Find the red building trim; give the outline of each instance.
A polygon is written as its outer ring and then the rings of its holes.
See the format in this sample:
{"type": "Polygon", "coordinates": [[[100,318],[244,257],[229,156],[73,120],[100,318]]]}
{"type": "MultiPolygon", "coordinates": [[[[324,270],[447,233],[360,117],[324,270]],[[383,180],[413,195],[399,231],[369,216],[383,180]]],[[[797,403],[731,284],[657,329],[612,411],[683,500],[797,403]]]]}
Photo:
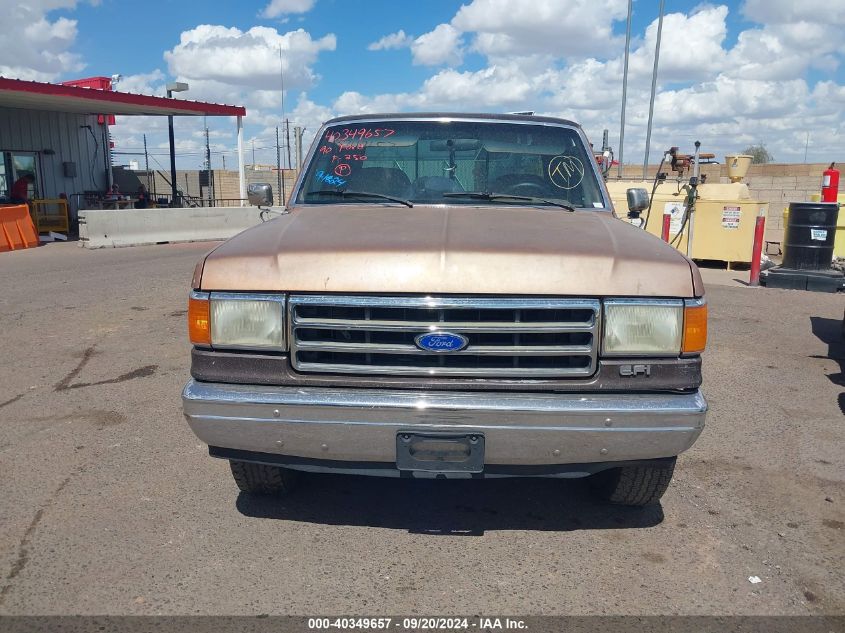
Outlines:
{"type": "Polygon", "coordinates": [[[129,105],[161,110],[160,114],[222,116],[246,116],[246,107],[185,100],[76,87],[57,84],[11,79],[0,77],[0,102],[3,92],[14,92],[50,96],[91,103],[96,102],[94,109],[97,113],[112,114],[128,114],[117,107],[113,113],[108,106],[129,105]]]}

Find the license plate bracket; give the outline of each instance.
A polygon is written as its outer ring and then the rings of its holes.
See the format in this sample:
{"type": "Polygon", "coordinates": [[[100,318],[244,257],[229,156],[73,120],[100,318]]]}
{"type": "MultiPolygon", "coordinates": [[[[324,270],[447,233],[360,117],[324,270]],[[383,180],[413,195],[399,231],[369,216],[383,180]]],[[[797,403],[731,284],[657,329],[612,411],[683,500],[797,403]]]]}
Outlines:
{"type": "Polygon", "coordinates": [[[396,437],[396,464],[398,469],[404,471],[420,471],[440,473],[482,473],[484,468],[485,439],[482,434],[427,433],[399,432],[396,437]]]}

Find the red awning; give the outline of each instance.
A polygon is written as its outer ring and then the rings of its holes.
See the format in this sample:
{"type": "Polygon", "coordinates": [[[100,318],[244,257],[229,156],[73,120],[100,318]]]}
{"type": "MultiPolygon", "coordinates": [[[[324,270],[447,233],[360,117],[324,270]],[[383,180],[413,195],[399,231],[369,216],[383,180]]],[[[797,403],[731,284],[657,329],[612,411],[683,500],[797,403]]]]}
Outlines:
{"type": "Polygon", "coordinates": [[[245,116],[247,111],[244,107],[161,97],[92,89],[39,82],[11,79],[0,77],[0,107],[97,115],[103,114],[129,116],[135,115],[172,116],[245,116]]]}

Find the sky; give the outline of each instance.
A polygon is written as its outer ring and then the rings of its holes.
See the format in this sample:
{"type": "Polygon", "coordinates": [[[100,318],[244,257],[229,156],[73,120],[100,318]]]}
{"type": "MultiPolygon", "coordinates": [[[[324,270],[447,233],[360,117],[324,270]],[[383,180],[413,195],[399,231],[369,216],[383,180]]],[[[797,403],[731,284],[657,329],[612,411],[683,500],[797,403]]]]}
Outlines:
{"type": "MultiPolygon", "coordinates": [[[[304,126],[306,145],[324,120],[337,115],[397,111],[505,112],[530,110],[579,122],[598,148],[605,128],[618,158],[627,0],[335,0],[147,1],[105,0],[0,0],[4,26],[0,35],[0,76],[53,82],[98,75],[123,75],[117,90],[162,96],[168,81],[186,81],[191,89],[178,97],[246,106],[245,161],[267,164],[276,164],[275,130],[287,117],[290,127],[304,126]]],[[[845,0],[732,0],[728,2],[667,1],[663,25],[650,155],[654,163],[670,145],[692,153],[694,140],[701,140],[703,151],[722,156],[762,142],[778,162],[820,162],[845,159],[845,0]]],[[[659,8],[659,0],[634,0],[623,161],[639,165],[643,162],[659,8]]],[[[181,168],[203,167],[206,123],[211,140],[213,168],[235,168],[237,157],[234,119],[176,118],[177,165],[181,168]]],[[[142,159],[143,138],[146,133],[152,169],[168,166],[166,118],[120,116],[113,130],[117,165],[142,159]]]]}

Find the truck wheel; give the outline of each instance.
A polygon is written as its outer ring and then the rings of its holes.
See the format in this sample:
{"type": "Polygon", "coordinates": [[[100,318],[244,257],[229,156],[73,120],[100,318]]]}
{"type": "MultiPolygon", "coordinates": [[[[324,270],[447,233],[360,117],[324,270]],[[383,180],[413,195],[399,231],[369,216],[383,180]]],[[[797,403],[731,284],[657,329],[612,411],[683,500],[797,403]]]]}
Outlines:
{"type": "Polygon", "coordinates": [[[644,506],[657,503],[661,498],[668,487],[673,474],[676,458],[671,458],[652,465],[618,467],[599,472],[589,478],[592,487],[603,499],[616,504],[636,506],[644,506]]]}
{"type": "Polygon", "coordinates": [[[263,464],[230,460],[230,466],[234,480],[241,491],[254,494],[273,495],[287,494],[293,489],[300,473],[285,468],[263,464]]]}

